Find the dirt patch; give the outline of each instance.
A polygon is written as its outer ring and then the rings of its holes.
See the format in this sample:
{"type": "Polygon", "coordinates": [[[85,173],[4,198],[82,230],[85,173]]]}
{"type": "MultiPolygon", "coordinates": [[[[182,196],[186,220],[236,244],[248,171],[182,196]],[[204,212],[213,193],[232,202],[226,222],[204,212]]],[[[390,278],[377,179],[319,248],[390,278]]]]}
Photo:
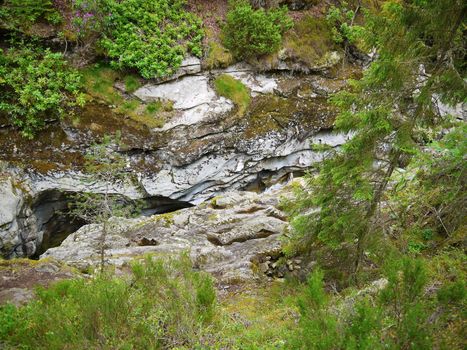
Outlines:
{"type": "Polygon", "coordinates": [[[194,13],[202,19],[205,29],[211,31],[214,37],[219,37],[221,26],[224,21],[228,8],[228,1],[226,0],[215,1],[209,0],[194,0],[190,1],[188,7],[189,11],[194,13]]]}
{"type": "Polygon", "coordinates": [[[75,277],[77,274],[74,270],[55,261],[46,259],[39,261],[24,259],[15,259],[11,260],[0,260],[0,304],[11,302],[17,304],[21,304],[31,299],[34,295],[34,289],[38,286],[49,286],[50,284],[58,281],[75,277]]]}

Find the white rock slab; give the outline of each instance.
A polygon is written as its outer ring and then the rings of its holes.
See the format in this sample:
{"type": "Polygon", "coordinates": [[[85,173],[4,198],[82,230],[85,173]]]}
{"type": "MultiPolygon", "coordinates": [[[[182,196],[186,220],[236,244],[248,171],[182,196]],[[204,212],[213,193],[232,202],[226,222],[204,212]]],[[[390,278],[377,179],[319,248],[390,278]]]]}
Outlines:
{"type": "Polygon", "coordinates": [[[239,80],[247,87],[251,90],[253,96],[261,94],[273,93],[276,88],[277,90],[277,83],[275,79],[261,74],[254,74],[248,71],[229,71],[226,73],[234,78],[239,80]]]}
{"type": "Polygon", "coordinates": [[[160,99],[166,100],[170,100],[174,102],[173,108],[182,112],[165,124],[161,129],[167,130],[179,125],[192,125],[208,118],[213,115],[223,114],[229,111],[233,108],[233,103],[229,100],[225,98],[217,96],[214,90],[210,87],[208,77],[201,75],[195,76],[186,76],[180,79],[160,84],[148,84],[137,90],[134,95],[145,102],[148,102],[160,99]]]}
{"type": "Polygon", "coordinates": [[[149,102],[160,99],[170,100],[174,102],[173,108],[185,110],[209,103],[216,99],[216,93],[208,86],[208,78],[204,76],[187,76],[178,80],[156,85],[148,84],[137,90],[134,94],[136,96],[145,102],[149,102]]]}

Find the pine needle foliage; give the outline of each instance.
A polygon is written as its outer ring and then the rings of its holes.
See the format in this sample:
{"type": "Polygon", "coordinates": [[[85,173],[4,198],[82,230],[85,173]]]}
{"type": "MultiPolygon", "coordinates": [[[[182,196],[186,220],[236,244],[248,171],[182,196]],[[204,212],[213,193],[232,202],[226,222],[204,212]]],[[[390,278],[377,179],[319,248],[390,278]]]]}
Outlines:
{"type": "Polygon", "coordinates": [[[351,81],[350,88],[333,96],[330,101],[341,110],[336,121],[336,132],[351,134],[351,140],[319,166],[319,175],[309,175],[307,190],[299,196],[297,206],[292,210],[294,234],[288,253],[311,250],[313,246],[325,244],[335,250],[352,247],[353,271],[355,277],[371,237],[382,232],[377,220],[381,202],[386,199],[386,190],[393,174],[405,162],[410,162],[412,156],[424,146],[422,134],[446,121],[448,117],[439,110],[439,101],[450,106],[466,101],[467,92],[464,57],[465,51],[463,31],[465,24],[466,2],[459,0],[413,0],[404,2],[396,1],[385,1],[377,14],[367,13],[365,26],[361,33],[368,49],[375,48],[377,56],[359,81],[351,81]]]}

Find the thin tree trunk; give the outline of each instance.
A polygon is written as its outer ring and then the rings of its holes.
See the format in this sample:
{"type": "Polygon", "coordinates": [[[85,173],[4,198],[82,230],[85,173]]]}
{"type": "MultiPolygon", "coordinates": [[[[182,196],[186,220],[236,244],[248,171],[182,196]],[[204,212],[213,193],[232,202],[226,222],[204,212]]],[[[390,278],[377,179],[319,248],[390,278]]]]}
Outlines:
{"type": "MultiPolygon", "coordinates": [[[[345,67],[345,65],[348,53],[349,46],[349,42],[348,39],[345,39],[344,48],[344,56],[342,62],[342,71],[345,67]]],[[[359,0],[355,11],[353,16],[351,20],[350,27],[352,27],[356,18],[357,15],[361,7],[361,0],[359,0]]]]}
{"type": "Polygon", "coordinates": [[[371,230],[370,220],[374,215],[389,181],[396,167],[400,160],[402,153],[401,151],[397,150],[393,155],[385,174],[383,179],[380,183],[367,210],[365,217],[365,221],[367,222],[367,226],[361,231],[358,237],[357,246],[357,250],[354,265],[354,276],[357,283],[357,276],[360,265],[363,258],[364,249],[366,245],[366,240],[371,230]]]}
{"type": "Polygon", "coordinates": [[[101,275],[104,271],[105,257],[105,244],[107,232],[107,220],[105,220],[103,224],[102,235],[101,233],[100,242],[100,267],[101,275]]]}

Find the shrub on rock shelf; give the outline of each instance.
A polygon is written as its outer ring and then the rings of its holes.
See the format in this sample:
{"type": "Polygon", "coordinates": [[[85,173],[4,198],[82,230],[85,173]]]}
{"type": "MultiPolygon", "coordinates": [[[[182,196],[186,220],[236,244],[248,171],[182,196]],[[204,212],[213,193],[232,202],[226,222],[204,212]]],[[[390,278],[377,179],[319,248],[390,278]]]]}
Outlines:
{"type": "Polygon", "coordinates": [[[224,44],[234,55],[237,59],[245,59],[256,56],[273,53],[279,49],[282,39],[283,33],[292,27],[292,21],[287,15],[287,10],[285,7],[266,11],[263,9],[255,10],[247,1],[232,1],[230,4],[231,8],[227,14],[226,23],[223,29],[224,44]]]}
{"type": "Polygon", "coordinates": [[[120,2],[113,0],[105,0],[107,16],[105,20],[105,34],[101,43],[107,54],[111,59],[113,67],[136,69],[145,78],[154,78],[173,74],[180,65],[186,53],[190,52],[197,56],[201,56],[201,44],[203,33],[201,26],[201,20],[193,14],[184,9],[185,1],[181,0],[172,1],[164,0],[131,0],[120,2]]]}

